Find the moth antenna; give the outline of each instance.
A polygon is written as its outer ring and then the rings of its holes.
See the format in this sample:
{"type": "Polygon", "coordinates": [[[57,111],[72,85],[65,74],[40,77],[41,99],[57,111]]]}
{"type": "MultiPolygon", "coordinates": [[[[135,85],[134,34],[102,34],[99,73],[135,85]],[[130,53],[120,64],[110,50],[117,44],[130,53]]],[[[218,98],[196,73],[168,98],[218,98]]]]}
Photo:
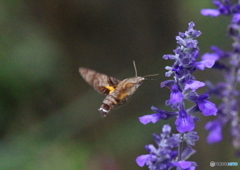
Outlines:
{"type": "Polygon", "coordinates": [[[143,75],[144,79],[146,77],[156,76],[160,74],[153,74],[144,76],[143,75]]]}
{"type": "Polygon", "coordinates": [[[133,64],[135,72],[135,77],[137,77],[137,70],[136,65],[134,60],[133,59],[133,64]]]}

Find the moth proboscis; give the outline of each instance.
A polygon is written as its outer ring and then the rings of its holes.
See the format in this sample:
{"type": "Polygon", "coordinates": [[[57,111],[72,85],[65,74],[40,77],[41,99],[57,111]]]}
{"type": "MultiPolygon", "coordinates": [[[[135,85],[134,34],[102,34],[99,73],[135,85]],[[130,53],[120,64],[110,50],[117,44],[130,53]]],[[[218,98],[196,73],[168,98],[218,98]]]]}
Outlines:
{"type": "Polygon", "coordinates": [[[92,86],[97,91],[101,94],[107,95],[103,101],[101,106],[98,110],[100,111],[102,116],[104,117],[113,109],[125,103],[133,93],[134,93],[147,77],[159,75],[157,74],[148,75],[141,77],[142,76],[137,76],[137,71],[135,63],[135,61],[133,61],[133,63],[135,71],[135,77],[127,78],[123,80],[122,81],[115,78],[95,71],[90,69],[81,67],[79,68],[79,72],[85,81],[92,86]]]}

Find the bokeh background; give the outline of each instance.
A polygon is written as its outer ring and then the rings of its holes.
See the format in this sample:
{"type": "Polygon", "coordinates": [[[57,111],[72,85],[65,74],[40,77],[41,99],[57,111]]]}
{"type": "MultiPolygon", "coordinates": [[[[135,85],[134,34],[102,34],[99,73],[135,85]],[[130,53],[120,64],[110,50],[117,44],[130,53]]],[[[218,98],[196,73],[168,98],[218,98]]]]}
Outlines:
{"type": "MultiPolygon", "coordinates": [[[[201,1],[183,0],[161,1],[127,0],[129,1],[112,0],[0,0],[0,125],[0,170],[133,170],[148,169],[138,167],[135,161],[136,156],[147,153],[143,147],[147,144],[154,143],[152,133],[160,133],[163,123],[174,124],[173,120],[167,121],[161,121],[156,124],[143,125],[138,121],[138,117],[152,113],[150,107],[154,105],[162,109],[170,109],[163,104],[169,97],[169,89],[159,88],[159,82],[166,80],[164,66],[171,65],[171,61],[166,61],[161,58],[165,54],[173,54],[172,50],[176,47],[175,38],[179,31],[186,31],[190,21],[194,21],[197,29],[203,33],[198,39],[202,54],[209,51],[209,47],[214,44],[224,49],[231,49],[231,40],[226,37],[226,28],[230,19],[226,17],[210,18],[201,16],[199,11],[203,8],[209,8],[213,7],[210,0],[201,1]],[[111,112],[106,118],[102,119],[97,109],[98,109],[104,97],[95,92],[79,75],[78,70],[80,66],[87,67],[120,79],[134,76],[132,61],[135,59],[139,75],[159,73],[156,81],[146,81],[124,106],[111,112]]],[[[208,145],[205,141],[207,133],[204,129],[204,124],[214,117],[204,117],[200,115],[201,120],[196,126],[200,139],[194,148],[198,151],[189,159],[197,162],[201,169],[210,169],[209,161],[224,162],[237,161],[228,136],[224,137],[225,141],[214,145],[208,145]]],[[[195,74],[198,80],[210,79],[216,81],[221,78],[221,74],[213,70],[207,70],[203,72],[199,71],[195,74]]],[[[198,91],[203,92],[207,89],[203,88],[198,91]]],[[[227,169],[227,167],[217,167],[221,169],[227,169]]]]}

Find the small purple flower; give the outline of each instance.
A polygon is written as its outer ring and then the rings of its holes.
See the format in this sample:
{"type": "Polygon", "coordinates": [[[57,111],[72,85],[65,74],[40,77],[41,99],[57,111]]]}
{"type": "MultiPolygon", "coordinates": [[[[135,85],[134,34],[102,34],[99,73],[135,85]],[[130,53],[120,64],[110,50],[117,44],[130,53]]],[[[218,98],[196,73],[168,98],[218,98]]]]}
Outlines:
{"type": "Polygon", "coordinates": [[[187,144],[193,146],[195,145],[195,142],[199,139],[199,135],[198,137],[197,132],[193,131],[189,131],[191,132],[185,133],[183,137],[187,144]]]}
{"type": "Polygon", "coordinates": [[[167,80],[163,82],[162,82],[160,86],[161,88],[166,86],[167,87],[172,86],[174,84],[174,80],[167,80]]]}
{"type": "Polygon", "coordinates": [[[187,161],[178,161],[180,162],[176,162],[172,164],[175,165],[175,166],[180,168],[182,170],[195,170],[196,166],[197,166],[195,162],[187,161]]]}
{"type": "Polygon", "coordinates": [[[214,62],[219,59],[219,56],[217,54],[211,53],[205,53],[202,57],[202,61],[196,63],[196,67],[201,70],[204,70],[206,66],[208,68],[214,67],[212,66],[216,63],[214,62]]]}
{"type": "Polygon", "coordinates": [[[150,159],[151,161],[151,155],[149,154],[145,154],[147,155],[142,155],[137,157],[136,159],[136,163],[141,167],[143,167],[150,159]]]}
{"type": "Polygon", "coordinates": [[[210,48],[213,52],[213,54],[217,55],[216,60],[218,60],[222,58],[227,58],[231,56],[232,54],[232,52],[230,52],[224,51],[216,46],[211,46],[210,48]]]}
{"type": "Polygon", "coordinates": [[[234,14],[232,19],[232,23],[239,23],[240,19],[240,13],[236,13],[238,14],[234,14]]]}
{"type": "Polygon", "coordinates": [[[203,95],[199,96],[196,102],[199,108],[199,110],[201,110],[203,115],[208,116],[212,115],[216,115],[217,113],[217,109],[215,104],[207,100],[209,96],[208,94],[201,94],[203,95]]]}
{"type": "Polygon", "coordinates": [[[182,159],[182,160],[186,160],[187,159],[193,154],[196,152],[191,146],[187,146],[183,151],[181,155],[182,159]]]}
{"type": "Polygon", "coordinates": [[[220,15],[220,11],[216,9],[202,9],[201,12],[202,15],[207,16],[216,17],[220,15]]]}
{"type": "Polygon", "coordinates": [[[183,95],[179,90],[177,85],[173,85],[171,88],[171,92],[170,96],[169,103],[174,104],[181,102],[182,102],[182,101],[184,97],[183,95]]]}
{"type": "Polygon", "coordinates": [[[169,55],[165,55],[162,57],[166,60],[173,60],[177,59],[175,55],[167,54],[169,55]]]}
{"type": "Polygon", "coordinates": [[[184,90],[192,89],[190,90],[195,91],[199,88],[205,86],[205,83],[199,81],[193,80],[188,81],[185,85],[184,90]]]}
{"type": "Polygon", "coordinates": [[[162,110],[159,109],[154,106],[152,106],[151,109],[155,112],[157,113],[155,113],[150,115],[146,115],[141,117],[139,117],[139,121],[143,124],[147,124],[151,122],[154,123],[158,122],[161,119],[166,120],[170,118],[171,117],[177,116],[177,113],[175,112],[169,112],[162,110]]]}
{"type": "Polygon", "coordinates": [[[215,120],[210,122],[209,122],[205,125],[205,129],[209,131],[208,137],[207,138],[207,142],[210,144],[218,142],[222,140],[222,126],[220,122],[221,121],[215,120]]]}
{"type": "Polygon", "coordinates": [[[164,111],[159,109],[154,106],[152,106],[151,108],[155,113],[156,111],[156,113],[149,115],[145,115],[141,117],[139,117],[139,121],[143,124],[147,124],[151,122],[154,123],[155,123],[161,119],[166,120],[171,117],[177,116],[177,112],[170,112],[164,111]]]}
{"type": "Polygon", "coordinates": [[[155,123],[160,120],[160,114],[153,114],[149,115],[145,115],[141,117],[139,117],[139,121],[143,124],[147,124],[151,122],[154,123],[155,123]]]}
{"type": "Polygon", "coordinates": [[[185,110],[180,110],[179,113],[179,115],[175,122],[175,124],[177,128],[177,130],[181,133],[192,131],[194,129],[195,125],[192,117],[185,112],[185,110]]]}

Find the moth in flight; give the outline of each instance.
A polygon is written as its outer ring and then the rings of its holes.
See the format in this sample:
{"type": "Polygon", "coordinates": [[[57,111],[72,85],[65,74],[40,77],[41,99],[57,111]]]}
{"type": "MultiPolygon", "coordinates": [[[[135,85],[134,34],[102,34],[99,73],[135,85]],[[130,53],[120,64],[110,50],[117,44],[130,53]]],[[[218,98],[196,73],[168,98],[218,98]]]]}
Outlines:
{"type": "Polygon", "coordinates": [[[135,71],[135,77],[127,78],[123,80],[119,80],[115,78],[95,71],[90,69],[81,67],[79,68],[79,72],[85,81],[92,86],[97,91],[101,94],[107,95],[103,101],[101,106],[98,110],[100,111],[102,116],[104,117],[113,109],[125,103],[129,98],[138,88],[143,82],[143,81],[147,79],[145,77],[155,76],[159,74],[157,74],[149,75],[141,77],[142,76],[137,76],[137,71],[136,66],[134,60],[133,63],[135,71]]]}

